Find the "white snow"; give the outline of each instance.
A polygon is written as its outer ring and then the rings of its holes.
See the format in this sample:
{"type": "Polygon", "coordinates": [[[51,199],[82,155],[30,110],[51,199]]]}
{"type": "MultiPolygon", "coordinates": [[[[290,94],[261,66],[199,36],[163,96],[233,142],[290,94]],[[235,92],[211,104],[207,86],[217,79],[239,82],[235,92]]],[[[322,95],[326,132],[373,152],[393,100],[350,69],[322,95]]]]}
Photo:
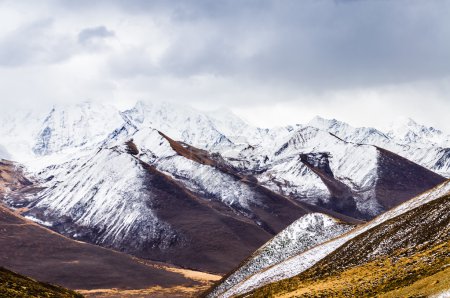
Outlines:
{"type": "Polygon", "coordinates": [[[47,226],[48,227],[52,227],[53,225],[53,223],[45,221],[43,221],[37,218],[27,215],[25,216],[24,217],[41,225],[47,226]]]}
{"type": "Polygon", "coordinates": [[[247,185],[238,181],[229,175],[224,173],[212,166],[200,164],[177,154],[171,147],[168,141],[163,137],[154,129],[146,129],[136,132],[132,137],[133,141],[141,151],[140,158],[144,161],[153,165],[159,170],[169,175],[174,179],[185,185],[189,189],[198,193],[207,195],[221,201],[230,206],[237,205],[244,208],[248,208],[248,203],[251,199],[252,203],[259,204],[254,198],[253,190],[247,185]]]}
{"type": "Polygon", "coordinates": [[[160,131],[176,140],[182,141],[197,147],[204,149],[212,149],[216,150],[225,146],[228,147],[232,145],[231,141],[216,129],[212,121],[203,113],[189,107],[164,103],[148,103],[138,102],[133,109],[128,110],[122,113],[123,117],[138,128],[151,127],[160,131]]]}
{"type": "Polygon", "coordinates": [[[82,103],[73,105],[56,105],[49,112],[20,110],[14,115],[9,115],[0,120],[0,134],[2,137],[1,143],[9,153],[12,160],[26,164],[30,161],[32,161],[38,156],[42,156],[60,152],[67,149],[92,147],[96,147],[102,141],[116,128],[124,122],[118,110],[112,106],[87,101],[82,103]]]}
{"type": "Polygon", "coordinates": [[[321,199],[323,200],[329,196],[329,192],[318,176],[306,167],[300,160],[300,153],[316,153],[321,152],[329,155],[329,165],[334,177],[352,188],[359,195],[355,196],[358,209],[366,214],[375,215],[379,213],[381,209],[373,194],[373,189],[377,179],[378,151],[374,146],[349,143],[338,138],[325,131],[309,126],[294,130],[280,142],[278,146],[270,156],[270,161],[267,166],[268,170],[257,176],[260,182],[271,189],[285,194],[307,199],[311,203],[317,203],[313,200],[321,199]]]}

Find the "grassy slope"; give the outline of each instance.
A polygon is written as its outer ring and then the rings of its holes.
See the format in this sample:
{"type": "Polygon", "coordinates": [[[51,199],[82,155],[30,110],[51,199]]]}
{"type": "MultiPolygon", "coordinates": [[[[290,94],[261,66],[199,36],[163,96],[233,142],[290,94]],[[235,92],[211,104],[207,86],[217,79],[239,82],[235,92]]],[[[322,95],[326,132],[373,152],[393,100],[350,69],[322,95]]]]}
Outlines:
{"type": "Polygon", "coordinates": [[[9,298],[24,297],[31,298],[35,297],[44,298],[82,298],[82,295],[70,290],[65,289],[61,287],[39,282],[20,275],[0,267],[0,297],[9,298]]]}
{"type": "Polygon", "coordinates": [[[424,297],[450,288],[450,225],[448,213],[450,204],[450,196],[446,196],[433,202],[409,212],[399,220],[388,222],[386,226],[375,229],[370,233],[371,238],[360,237],[352,242],[347,244],[310,269],[295,277],[271,284],[256,290],[247,296],[254,297],[397,297],[424,297]],[[414,231],[407,236],[414,236],[413,242],[407,243],[390,251],[371,257],[369,248],[375,244],[369,242],[383,243],[388,239],[394,239],[412,226],[414,231]],[[419,226],[414,220],[420,221],[433,214],[438,217],[432,221],[440,223],[438,225],[426,224],[419,226]]]}

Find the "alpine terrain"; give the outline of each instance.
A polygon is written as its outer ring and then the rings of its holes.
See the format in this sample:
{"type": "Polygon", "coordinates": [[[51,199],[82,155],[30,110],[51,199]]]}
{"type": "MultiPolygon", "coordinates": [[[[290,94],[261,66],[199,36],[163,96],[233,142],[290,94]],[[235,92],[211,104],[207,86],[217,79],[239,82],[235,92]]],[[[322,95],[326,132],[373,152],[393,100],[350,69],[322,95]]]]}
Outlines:
{"type": "Polygon", "coordinates": [[[21,274],[74,289],[88,290],[116,288],[140,289],[158,286],[169,288],[179,285],[203,290],[216,276],[209,274],[199,280],[182,273],[180,268],[225,275],[222,283],[208,292],[211,297],[227,297],[252,291],[264,285],[296,276],[321,260],[311,261],[311,256],[323,258],[368,227],[412,204],[410,199],[438,185],[440,189],[450,175],[449,136],[436,129],[420,125],[411,120],[394,126],[384,132],[371,128],[354,128],[343,122],[316,117],[308,123],[267,129],[251,126],[227,110],[206,112],[175,104],[138,102],[132,109],[121,110],[109,105],[86,101],[75,105],[56,105],[47,112],[23,111],[0,119],[0,192],[4,245],[13,239],[18,241],[9,244],[9,254],[2,255],[4,266],[21,274]],[[46,255],[42,264],[53,264],[54,272],[33,264],[47,241],[58,243],[58,253],[46,255]],[[99,268],[108,273],[94,283],[90,278],[99,268]],[[86,274],[74,278],[74,272],[82,269],[86,274]],[[35,244],[23,247],[23,241],[35,244]],[[31,254],[27,248],[37,247],[31,254]],[[21,258],[10,257],[13,252],[21,258]],[[62,269],[68,276],[58,274],[62,269]]]}

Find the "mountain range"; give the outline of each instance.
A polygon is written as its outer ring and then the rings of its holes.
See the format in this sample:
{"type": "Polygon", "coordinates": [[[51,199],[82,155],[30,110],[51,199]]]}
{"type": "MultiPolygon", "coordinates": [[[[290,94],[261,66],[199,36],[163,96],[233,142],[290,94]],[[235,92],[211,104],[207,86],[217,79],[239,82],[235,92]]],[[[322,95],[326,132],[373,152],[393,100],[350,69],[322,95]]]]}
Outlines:
{"type": "MultiPolygon", "coordinates": [[[[55,106],[49,112],[23,111],[0,119],[0,198],[5,207],[2,212],[30,224],[37,223],[45,235],[63,235],[66,243],[90,243],[137,257],[142,262],[159,262],[171,268],[175,266],[224,275],[224,282],[213,290],[214,295],[241,294],[258,289],[252,281],[261,272],[276,272],[268,278],[257,279],[257,286],[302,274],[302,271],[289,271],[292,266],[283,262],[314,252],[315,256],[328,255],[344,243],[353,239],[353,234],[379,224],[379,219],[400,214],[390,210],[401,210],[410,199],[437,186],[440,190],[450,176],[450,136],[435,128],[423,126],[408,118],[383,132],[374,128],[355,128],[343,122],[316,117],[307,123],[275,128],[259,128],[248,124],[227,110],[204,112],[189,107],[165,103],[160,104],[139,102],[131,109],[122,111],[105,104],[84,102],[76,105],[55,106]],[[272,268],[282,268],[281,273],[272,268]]],[[[11,263],[6,267],[24,274],[72,288],[82,285],[41,274],[43,270],[29,271],[27,265],[11,263]]],[[[144,274],[166,274],[170,284],[197,284],[191,280],[182,280],[167,269],[157,273],[150,271],[144,274]]],[[[123,284],[106,284],[101,286],[118,287],[125,285],[123,284]]],[[[152,285],[137,283],[132,287],[147,287],[152,285]]],[[[61,258],[73,258],[73,251],[61,258]]],[[[138,266],[124,259],[127,266],[138,266]]]]}

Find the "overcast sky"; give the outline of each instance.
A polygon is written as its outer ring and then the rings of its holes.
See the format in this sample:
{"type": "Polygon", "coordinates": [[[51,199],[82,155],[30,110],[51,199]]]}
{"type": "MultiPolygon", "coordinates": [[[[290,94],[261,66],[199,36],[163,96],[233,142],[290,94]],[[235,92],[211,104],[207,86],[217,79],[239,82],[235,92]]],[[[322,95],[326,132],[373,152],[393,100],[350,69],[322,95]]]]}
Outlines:
{"type": "Polygon", "coordinates": [[[450,1],[416,0],[375,0],[371,1],[345,0],[326,1],[318,0],[232,0],[160,1],[142,0],[14,1],[0,0],[0,101],[3,107],[22,107],[43,106],[64,102],[76,102],[88,99],[112,103],[120,107],[128,107],[137,100],[181,102],[202,109],[229,108],[256,125],[267,126],[306,122],[315,115],[337,118],[358,125],[382,126],[399,116],[409,116],[421,122],[450,131],[450,1]]]}

